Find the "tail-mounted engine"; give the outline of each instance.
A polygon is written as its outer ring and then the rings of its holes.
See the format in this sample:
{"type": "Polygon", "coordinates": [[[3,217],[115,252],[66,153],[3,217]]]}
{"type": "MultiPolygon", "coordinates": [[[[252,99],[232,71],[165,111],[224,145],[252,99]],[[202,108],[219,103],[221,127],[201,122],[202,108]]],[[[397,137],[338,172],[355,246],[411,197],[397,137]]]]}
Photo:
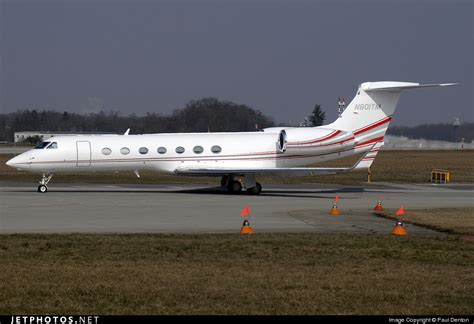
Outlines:
{"type": "Polygon", "coordinates": [[[355,147],[355,139],[353,133],[329,128],[292,128],[285,130],[287,135],[287,150],[293,153],[313,151],[313,150],[318,152],[323,151],[341,151],[355,147]]]}
{"type": "Polygon", "coordinates": [[[316,128],[303,127],[299,128],[293,128],[270,128],[263,130],[266,132],[278,132],[279,134],[277,145],[277,149],[281,152],[290,152],[296,154],[313,152],[341,151],[355,147],[355,141],[354,134],[350,132],[327,128],[320,127],[316,128]]]}

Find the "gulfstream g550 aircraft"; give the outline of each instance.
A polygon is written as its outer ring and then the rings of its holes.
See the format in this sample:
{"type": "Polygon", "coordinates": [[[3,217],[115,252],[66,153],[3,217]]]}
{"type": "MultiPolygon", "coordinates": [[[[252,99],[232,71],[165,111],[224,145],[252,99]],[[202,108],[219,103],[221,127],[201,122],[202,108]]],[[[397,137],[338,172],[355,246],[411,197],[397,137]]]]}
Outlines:
{"type": "Polygon", "coordinates": [[[62,136],[51,138],[32,149],[10,160],[5,164],[19,169],[43,174],[38,187],[39,192],[46,192],[48,183],[54,173],[128,170],[133,171],[139,176],[139,171],[144,170],[167,172],[182,175],[222,177],[221,185],[227,187],[230,192],[240,192],[244,186],[250,194],[259,194],[263,188],[256,180],[256,175],[265,174],[302,175],[333,174],[369,168],[383,144],[384,136],[394,113],[401,91],[407,89],[455,85],[453,84],[425,84],[402,82],[365,82],[360,85],[354,98],[343,113],[331,124],[319,127],[272,127],[259,132],[212,133],[185,133],[129,135],[128,131],[122,135],[62,136]],[[360,153],[364,154],[351,168],[304,167],[316,163],[340,158],[360,153]]]}

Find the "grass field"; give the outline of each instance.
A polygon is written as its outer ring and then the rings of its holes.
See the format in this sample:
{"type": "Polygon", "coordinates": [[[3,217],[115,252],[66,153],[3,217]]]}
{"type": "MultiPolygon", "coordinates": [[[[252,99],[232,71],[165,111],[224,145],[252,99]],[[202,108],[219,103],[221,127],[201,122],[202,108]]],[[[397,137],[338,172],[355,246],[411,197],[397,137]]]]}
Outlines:
{"type": "Polygon", "coordinates": [[[0,235],[0,313],[55,314],[331,314],[472,314],[474,282],[474,244],[458,240],[368,235],[278,234],[260,234],[252,236],[218,235],[0,235]]]}
{"type": "MultiPolygon", "coordinates": [[[[395,182],[428,183],[432,169],[437,168],[451,170],[452,182],[474,182],[474,151],[381,151],[371,168],[372,174],[372,181],[381,182],[395,182]]],[[[141,178],[137,178],[132,172],[109,173],[59,174],[54,176],[53,182],[119,183],[188,183],[211,184],[217,185],[220,181],[215,178],[206,178],[184,177],[151,172],[141,172],[141,178]]],[[[259,182],[264,183],[336,183],[347,184],[367,181],[367,172],[353,172],[347,174],[306,177],[259,177],[259,182]]],[[[26,181],[34,183],[40,179],[38,175],[18,171],[5,165],[6,161],[14,155],[2,154],[0,158],[0,179],[7,181],[26,181]]],[[[338,167],[351,166],[359,157],[352,157],[317,165],[338,167]]]]}
{"type": "MultiPolygon", "coordinates": [[[[402,218],[406,221],[412,224],[444,232],[451,234],[460,235],[474,236],[474,208],[465,207],[467,208],[455,208],[445,209],[441,208],[437,209],[421,210],[405,210],[405,214],[402,218]]],[[[386,210],[380,213],[374,213],[383,217],[395,220],[400,217],[395,216],[395,210],[386,210]]]]}
{"type": "MultiPolygon", "coordinates": [[[[104,314],[409,314],[472,314],[474,282],[474,242],[451,238],[446,239],[415,237],[395,237],[387,235],[295,234],[278,233],[243,236],[230,234],[214,235],[78,235],[0,235],[0,313],[77,314],[83,313],[104,314]]],[[[409,222],[455,234],[473,235],[473,208],[407,210],[404,218],[409,222]]],[[[383,217],[391,217],[394,211],[386,210],[383,217]]]]}

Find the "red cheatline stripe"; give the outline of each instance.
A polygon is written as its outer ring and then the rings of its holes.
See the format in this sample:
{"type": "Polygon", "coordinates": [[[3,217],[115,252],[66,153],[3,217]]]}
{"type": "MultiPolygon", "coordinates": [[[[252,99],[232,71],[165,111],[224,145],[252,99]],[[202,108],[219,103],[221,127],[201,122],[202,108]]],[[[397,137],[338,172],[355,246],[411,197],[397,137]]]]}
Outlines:
{"type": "Polygon", "coordinates": [[[368,125],[367,125],[355,130],[355,132],[356,132],[365,128],[371,126],[375,124],[383,121],[390,118],[391,120],[392,116],[392,115],[388,116],[387,116],[383,118],[380,120],[374,122],[368,125]]]}
{"type": "Polygon", "coordinates": [[[372,143],[383,140],[385,138],[382,136],[380,137],[379,137],[365,141],[366,142],[358,143],[356,146],[356,148],[372,143]]]}
{"type": "Polygon", "coordinates": [[[323,144],[315,146],[307,146],[301,147],[293,145],[288,145],[288,148],[295,149],[311,149],[313,148],[318,149],[318,148],[330,146],[338,144],[342,144],[346,142],[354,140],[355,138],[353,135],[352,137],[336,142],[333,143],[323,144]]]}
{"type": "Polygon", "coordinates": [[[306,141],[294,142],[290,142],[287,144],[309,144],[324,141],[336,136],[342,131],[338,130],[337,131],[333,131],[333,132],[320,138],[310,140],[306,141]]]}
{"type": "Polygon", "coordinates": [[[328,134],[318,138],[306,141],[300,141],[292,142],[288,142],[288,144],[304,144],[308,142],[316,141],[325,139],[326,138],[329,136],[330,136],[336,132],[334,129],[333,131],[328,134]]]}
{"type": "MultiPolygon", "coordinates": [[[[254,154],[246,155],[233,155],[216,157],[207,160],[225,161],[246,160],[258,160],[281,159],[307,158],[335,154],[353,150],[355,147],[352,147],[341,150],[337,150],[333,152],[329,152],[320,154],[286,155],[277,153],[271,156],[256,157],[256,155],[265,153],[261,153],[254,154]],[[236,156],[236,158],[232,158],[232,156],[236,156]]],[[[88,162],[97,163],[130,162],[146,162],[144,161],[153,162],[171,162],[187,160],[195,160],[196,157],[172,157],[168,158],[144,158],[112,159],[90,160],[51,161],[38,161],[33,164],[45,164],[50,163],[55,164],[80,163],[88,162]]],[[[361,143],[355,146],[356,149],[384,139],[383,136],[381,137],[375,138],[361,143]]],[[[204,159],[198,159],[202,161],[207,161],[204,159]]]]}
{"type": "Polygon", "coordinates": [[[358,130],[354,131],[354,135],[358,135],[359,134],[367,131],[371,129],[375,128],[391,121],[392,118],[391,117],[387,117],[375,123],[364,127],[358,130]]]}
{"type": "MultiPolygon", "coordinates": [[[[293,155],[289,156],[278,155],[266,157],[254,157],[232,158],[225,159],[219,158],[214,159],[217,161],[224,161],[247,160],[256,160],[289,159],[311,158],[312,157],[322,156],[340,153],[353,150],[355,148],[351,147],[352,148],[348,148],[331,152],[316,154],[293,155]]],[[[154,158],[146,160],[142,158],[140,159],[134,159],[131,161],[130,159],[112,160],[86,160],[52,161],[48,161],[36,162],[33,164],[44,164],[48,163],[55,164],[80,163],[89,163],[87,162],[96,163],[107,163],[130,162],[159,162],[182,161],[182,159],[165,160],[161,158],[154,158]]]]}

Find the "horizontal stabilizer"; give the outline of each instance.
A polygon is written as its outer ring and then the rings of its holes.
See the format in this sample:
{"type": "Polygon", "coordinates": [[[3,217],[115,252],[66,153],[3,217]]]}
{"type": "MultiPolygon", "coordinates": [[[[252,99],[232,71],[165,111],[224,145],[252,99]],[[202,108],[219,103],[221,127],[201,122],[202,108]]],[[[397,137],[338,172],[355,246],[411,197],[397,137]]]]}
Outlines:
{"type": "Polygon", "coordinates": [[[458,85],[458,83],[452,83],[430,84],[422,84],[410,82],[400,82],[382,81],[380,82],[366,82],[361,85],[361,89],[367,92],[391,91],[399,91],[409,89],[423,88],[434,87],[438,87],[451,86],[458,85]]]}

